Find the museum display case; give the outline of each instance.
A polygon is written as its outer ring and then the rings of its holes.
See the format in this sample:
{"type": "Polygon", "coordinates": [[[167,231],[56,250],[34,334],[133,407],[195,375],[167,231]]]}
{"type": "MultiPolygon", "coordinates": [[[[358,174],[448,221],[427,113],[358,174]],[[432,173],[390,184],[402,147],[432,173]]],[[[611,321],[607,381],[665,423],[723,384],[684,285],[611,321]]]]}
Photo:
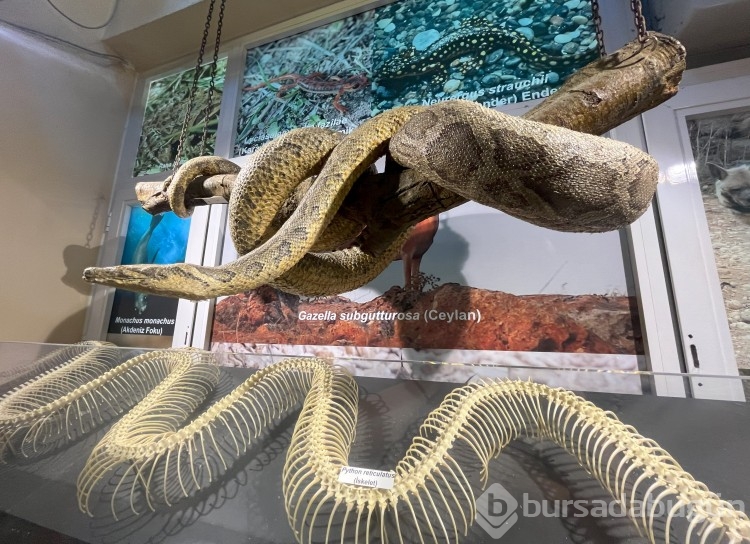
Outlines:
{"type": "Polygon", "coordinates": [[[647,29],[639,1],[599,5],[599,1],[375,0],[346,4],[221,40],[226,0],[210,3],[199,54],[152,61],[135,79],[100,247],[91,247],[104,196],[98,196],[84,250],[99,254],[95,266],[67,271],[92,283],[80,345],[0,342],[0,541],[82,543],[149,542],[342,542],[556,542],[619,543],[666,542],[750,544],[749,376],[750,327],[747,246],[750,59],[691,70],[679,39],[647,29]],[[208,37],[213,16],[218,17],[214,52],[208,37]]]}
{"type": "MultiPolygon", "coordinates": [[[[296,428],[306,418],[292,400],[273,393],[255,400],[255,415],[272,420],[242,446],[236,443],[252,434],[239,410],[190,447],[173,450],[172,456],[183,455],[183,464],[160,481],[162,469],[117,458],[109,465],[89,465],[107,447],[97,446],[114,423],[133,418],[135,397],[118,407],[118,401],[161,380],[153,370],[140,375],[132,389],[111,385],[54,415],[55,397],[100,373],[100,387],[124,361],[143,360],[155,354],[193,354],[192,368],[209,365],[216,388],[202,390],[203,376],[189,377],[190,388],[142,418],[136,427],[158,427],[190,402],[195,409],[181,414],[194,422],[249,378],[291,364],[283,356],[215,353],[210,364],[198,350],[156,351],[107,347],[98,372],[89,361],[66,384],[49,379],[61,358],[83,353],[86,347],[19,343],[0,344],[0,428],[3,432],[3,464],[0,468],[0,533],[5,541],[20,537],[23,542],[216,542],[291,543],[296,539],[285,512],[285,495],[300,493],[299,510],[291,509],[291,518],[306,525],[318,495],[305,495],[289,476],[289,446],[307,432],[296,428]],[[22,432],[8,438],[11,419],[8,400],[27,379],[44,384],[31,398],[53,409],[40,412],[42,423],[25,422],[22,432]],[[270,418],[276,404],[290,404],[280,417],[270,418]],[[136,482],[149,480],[151,491],[147,495],[136,482]],[[198,400],[183,401],[201,390],[198,400]]],[[[422,362],[339,359],[327,362],[352,372],[356,388],[329,402],[343,411],[357,402],[355,439],[348,453],[348,465],[379,477],[399,467],[415,436],[430,436],[421,423],[452,391],[483,380],[511,379],[522,384],[536,383],[573,391],[619,420],[655,442],[669,454],[650,452],[652,459],[670,455],[688,473],[741,513],[750,500],[750,473],[746,464],[750,407],[746,402],[691,399],[693,388],[749,387],[741,378],[566,368],[448,364],[452,371],[431,379],[444,364],[422,362]],[[654,381],[667,379],[682,398],[654,396],[654,381]]],[[[414,501],[414,516],[401,514],[400,525],[384,524],[391,541],[419,542],[413,527],[429,519],[422,535],[426,542],[445,542],[451,527],[458,527],[459,542],[488,543],[500,538],[505,542],[648,542],[622,507],[563,446],[535,438],[532,429],[511,441],[489,465],[483,482],[477,455],[490,440],[490,422],[484,420],[463,436],[482,436],[473,448],[453,449],[454,469],[466,477],[466,487],[445,484],[445,493],[425,483],[424,503],[414,501]],[[462,503],[459,490],[470,488],[477,499],[475,512],[465,505],[447,509],[449,496],[462,503]]],[[[642,516],[658,542],[664,540],[665,522],[675,504],[644,477],[626,491],[624,466],[615,452],[582,434],[568,443],[582,460],[623,484],[622,492],[637,520],[642,516]]],[[[321,516],[313,542],[381,542],[378,523],[363,516],[357,541],[354,515],[345,520],[343,506],[336,516],[321,516]],[[374,526],[370,535],[363,527],[374,526]]],[[[690,509],[676,510],[669,525],[678,542],[701,542],[697,523],[689,540],[682,539],[692,522],[690,509]]],[[[15,399],[14,415],[33,411],[32,402],[15,399]]],[[[722,537],[717,532],[709,541],[745,542],[722,537]]]]}

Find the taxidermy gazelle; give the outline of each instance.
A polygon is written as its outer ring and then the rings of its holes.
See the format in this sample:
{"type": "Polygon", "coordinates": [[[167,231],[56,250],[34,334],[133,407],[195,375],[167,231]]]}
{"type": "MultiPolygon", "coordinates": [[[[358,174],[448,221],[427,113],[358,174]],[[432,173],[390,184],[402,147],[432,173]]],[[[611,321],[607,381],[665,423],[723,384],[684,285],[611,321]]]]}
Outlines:
{"type": "Polygon", "coordinates": [[[439,226],[439,216],[435,215],[418,223],[413,229],[401,249],[400,255],[395,260],[402,259],[404,267],[404,287],[407,289],[417,289],[419,285],[419,277],[421,261],[423,256],[431,246],[439,226]]]}

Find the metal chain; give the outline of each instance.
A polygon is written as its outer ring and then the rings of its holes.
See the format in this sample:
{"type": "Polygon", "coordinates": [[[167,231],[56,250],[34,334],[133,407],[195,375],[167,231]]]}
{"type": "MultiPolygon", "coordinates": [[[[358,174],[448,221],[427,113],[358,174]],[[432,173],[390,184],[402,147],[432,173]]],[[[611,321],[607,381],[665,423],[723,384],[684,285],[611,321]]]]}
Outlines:
{"type": "Polygon", "coordinates": [[[198,57],[194,73],[192,84],[189,92],[188,101],[184,117],[172,170],[176,170],[179,166],[184,145],[186,138],[191,115],[201,67],[210,29],[215,0],[210,0],[209,8],[205,25],[198,57]]]}
{"type": "Polygon", "coordinates": [[[599,56],[604,57],[606,56],[606,52],[605,48],[603,31],[601,23],[602,21],[601,17],[599,4],[599,0],[591,0],[591,4],[593,19],[596,31],[596,37],[598,46],[599,56]]]}
{"type": "Polygon", "coordinates": [[[220,6],[219,14],[217,24],[215,45],[211,67],[210,83],[207,95],[207,99],[204,116],[204,123],[201,142],[200,155],[204,155],[206,150],[208,128],[213,102],[213,96],[215,89],[215,82],[218,63],[219,50],[221,41],[221,37],[226,0],[222,0],[220,6]]]}
{"type": "MultiPolygon", "coordinates": [[[[644,44],[648,37],[645,19],[643,14],[641,0],[630,0],[630,7],[633,14],[639,42],[644,44]]],[[[593,19],[596,31],[596,36],[600,57],[604,57],[606,54],[604,42],[604,37],[601,22],[602,21],[600,11],[599,0],[590,0],[591,4],[593,19]]]]}
{"type": "Polygon", "coordinates": [[[102,204],[105,202],[105,198],[102,196],[97,197],[97,201],[89,227],[84,247],[90,249],[93,238],[94,232],[95,231],[102,204]]]}
{"type": "Polygon", "coordinates": [[[642,5],[640,0],[631,0],[631,9],[634,15],[635,25],[637,31],[638,37],[640,43],[645,43],[648,37],[647,32],[645,19],[643,15],[642,9],[642,5]]]}

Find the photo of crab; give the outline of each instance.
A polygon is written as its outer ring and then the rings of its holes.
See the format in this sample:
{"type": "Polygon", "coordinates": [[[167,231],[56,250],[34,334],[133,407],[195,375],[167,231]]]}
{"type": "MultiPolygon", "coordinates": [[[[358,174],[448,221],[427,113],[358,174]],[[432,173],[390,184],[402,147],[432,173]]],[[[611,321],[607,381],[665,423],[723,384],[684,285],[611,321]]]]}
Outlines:
{"type": "MultiPolygon", "coordinates": [[[[178,144],[191,89],[195,76],[195,69],[189,69],[151,82],[148,89],[144,117],[136,160],[133,172],[133,177],[167,171],[171,169],[176,156],[178,144]]],[[[188,121],[188,133],[182,152],[183,157],[190,158],[201,155],[201,151],[211,79],[211,65],[207,64],[200,67],[190,119],[188,121]]],[[[226,58],[218,60],[215,77],[215,88],[211,96],[211,104],[206,131],[206,140],[203,154],[213,154],[226,66],[226,58]]]]}
{"type": "Polygon", "coordinates": [[[598,50],[590,0],[569,0],[561,3],[544,0],[407,0],[382,7],[375,12],[373,44],[373,72],[374,114],[398,106],[417,104],[428,105],[439,101],[458,98],[472,100],[493,107],[544,98],[554,93],[572,72],[597,58],[598,50]]]}
{"type": "Polygon", "coordinates": [[[248,50],[242,89],[234,151],[235,156],[249,154],[266,142],[291,129],[308,126],[327,127],[347,133],[371,116],[371,47],[373,11],[368,11],[296,35],[248,50]]]}

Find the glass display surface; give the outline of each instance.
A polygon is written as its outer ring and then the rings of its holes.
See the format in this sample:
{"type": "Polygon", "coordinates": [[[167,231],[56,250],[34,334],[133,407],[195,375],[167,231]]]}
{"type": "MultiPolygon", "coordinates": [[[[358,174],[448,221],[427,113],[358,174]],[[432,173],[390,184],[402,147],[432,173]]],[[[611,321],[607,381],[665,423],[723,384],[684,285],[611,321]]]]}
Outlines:
{"type": "MultiPolygon", "coordinates": [[[[29,445],[28,456],[6,454],[0,473],[0,535],[25,533],[35,542],[217,542],[288,543],[296,541],[285,512],[282,470],[298,416],[296,409],[270,423],[241,455],[234,455],[233,438],[217,431],[202,447],[209,449],[211,439],[225,457],[201,460],[197,445],[189,473],[167,477],[169,492],[179,494],[178,482],[214,471],[211,483],[168,505],[152,496],[150,502],[137,487],[129,488],[127,463],[102,477],[89,498],[90,517],[79,511],[76,491],[77,479],[98,441],[104,437],[116,417],[68,437],[61,431],[57,443],[29,445]]],[[[334,360],[355,375],[358,402],[355,440],[348,455],[349,466],[369,471],[394,469],[406,453],[427,414],[436,408],[452,390],[483,378],[511,378],[570,388],[665,448],[690,474],[741,511],[750,503],[750,472],[746,461],[750,438],[744,431],[750,422],[750,407],[747,403],[659,397],[650,394],[654,380],[671,380],[684,384],[687,397],[691,387],[735,385],[739,378],[596,371],[581,369],[549,369],[455,364],[455,380],[431,381],[429,362],[334,360]],[[641,394],[586,392],[629,379],[641,384],[641,394]]],[[[513,440],[498,458],[490,461],[484,488],[477,467],[463,469],[477,499],[477,515],[460,542],[556,542],[647,543],[609,495],[562,446],[527,438],[513,440]]],[[[0,393],[5,394],[32,377],[51,370],[43,358],[62,346],[0,342],[0,393]]],[[[283,357],[217,353],[217,386],[194,412],[201,414],[261,368],[276,368],[283,357]]],[[[113,367],[137,355],[157,352],[120,348],[111,350],[106,361],[113,367]]],[[[102,396],[102,401],[69,416],[84,421],[88,415],[117,402],[114,396],[102,396]]],[[[471,449],[455,453],[460,466],[471,466],[471,449]]],[[[158,478],[158,470],[130,471],[132,477],[158,478]]],[[[667,512],[662,509],[654,526],[658,538],[667,512]]],[[[0,401],[0,421],[8,425],[7,409],[0,401]]],[[[437,507],[447,525],[451,514],[437,507]]],[[[406,521],[401,532],[409,534],[406,521]]]]}

